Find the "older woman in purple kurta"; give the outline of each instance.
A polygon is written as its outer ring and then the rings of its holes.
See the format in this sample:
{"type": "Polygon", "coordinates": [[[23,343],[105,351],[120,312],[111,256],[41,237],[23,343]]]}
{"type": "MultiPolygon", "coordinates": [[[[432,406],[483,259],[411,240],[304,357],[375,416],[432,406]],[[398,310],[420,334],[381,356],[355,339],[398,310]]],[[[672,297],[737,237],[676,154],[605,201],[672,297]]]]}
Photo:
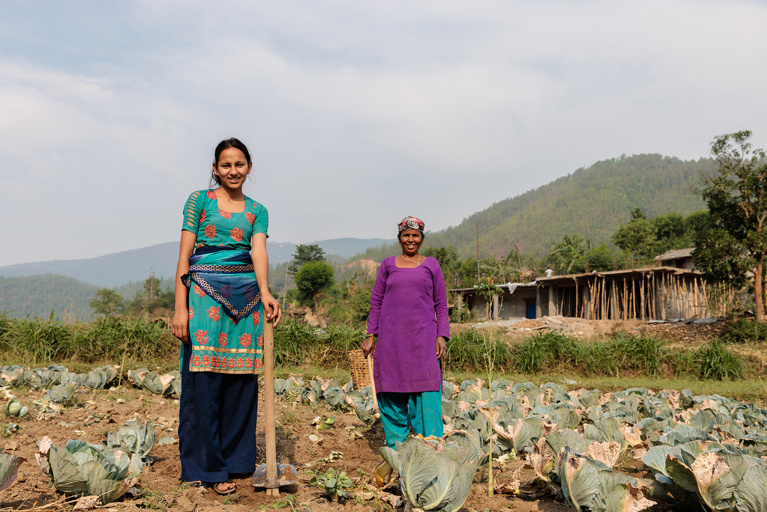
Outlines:
{"type": "Polygon", "coordinates": [[[404,442],[412,428],[416,434],[441,436],[443,432],[441,413],[441,397],[442,371],[440,361],[446,352],[446,341],[449,337],[449,327],[446,292],[442,271],[436,259],[421,256],[418,252],[424,238],[424,222],[414,217],[407,217],[398,224],[398,239],[402,249],[402,255],[385,258],[380,266],[372,293],[367,335],[362,347],[366,355],[374,349],[374,378],[387,445],[394,448],[396,441],[404,442]]]}

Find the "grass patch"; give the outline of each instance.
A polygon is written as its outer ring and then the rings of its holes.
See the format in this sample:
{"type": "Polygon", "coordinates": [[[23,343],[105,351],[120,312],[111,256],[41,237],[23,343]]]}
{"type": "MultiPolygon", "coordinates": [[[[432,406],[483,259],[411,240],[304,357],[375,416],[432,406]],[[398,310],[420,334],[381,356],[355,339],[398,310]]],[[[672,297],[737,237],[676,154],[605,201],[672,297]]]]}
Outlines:
{"type": "Polygon", "coordinates": [[[444,367],[465,370],[475,370],[484,369],[487,363],[487,356],[488,344],[493,352],[492,356],[498,368],[502,368],[509,365],[511,353],[511,349],[502,334],[500,329],[468,329],[455,331],[447,344],[447,353],[443,362],[444,367]]]}
{"type": "MultiPolygon", "coordinates": [[[[759,375],[762,371],[760,352],[767,343],[751,341],[737,349],[749,358],[728,349],[724,342],[716,341],[693,350],[688,347],[670,349],[663,339],[623,332],[599,341],[577,339],[558,332],[539,332],[522,340],[512,340],[503,329],[478,329],[455,327],[443,365],[447,374],[458,372],[475,376],[485,374],[489,354],[499,375],[542,375],[542,379],[551,374],[572,375],[581,380],[606,376],[634,379],[667,377],[729,381],[759,375]]],[[[54,320],[12,319],[0,313],[0,364],[18,364],[33,367],[61,364],[78,373],[86,373],[96,366],[121,363],[123,371],[145,367],[163,372],[178,369],[179,341],[173,338],[167,325],[140,318],[107,317],[88,323],[68,324],[54,320]]],[[[288,319],[275,330],[275,363],[277,376],[303,375],[333,377],[345,382],[349,377],[348,351],[359,348],[365,332],[362,327],[339,324],[320,329],[288,319]]],[[[752,321],[733,322],[732,333],[752,332],[755,328],[752,321]]]]}
{"type": "Polygon", "coordinates": [[[24,361],[26,365],[35,366],[48,365],[55,361],[72,360],[92,364],[98,361],[120,361],[126,353],[133,360],[145,360],[153,358],[165,358],[177,352],[178,342],[163,323],[153,321],[143,318],[127,318],[107,317],[88,323],[68,324],[52,318],[47,320],[23,318],[15,320],[0,314],[0,350],[3,360],[24,361]]]}
{"type": "Polygon", "coordinates": [[[745,372],[743,358],[727,349],[724,343],[714,338],[709,345],[702,347],[696,351],[695,355],[698,365],[699,376],[704,379],[729,380],[743,379],[745,372]]]}
{"type": "Polygon", "coordinates": [[[342,324],[332,325],[326,328],[316,328],[304,323],[293,321],[287,321],[280,324],[275,330],[275,345],[274,350],[276,366],[292,366],[313,365],[329,368],[342,368],[347,370],[350,368],[347,355],[349,350],[358,349],[364,337],[364,330],[360,327],[349,326],[342,324]]]}
{"type": "Polygon", "coordinates": [[[741,318],[725,325],[720,335],[721,339],[724,343],[745,343],[750,342],[755,343],[767,341],[767,324],[757,322],[752,319],[741,318]]]}
{"type": "Polygon", "coordinates": [[[623,332],[615,335],[612,339],[611,345],[611,351],[615,357],[616,366],[637,371],[649,376],[656,376],[660,371],[668,352],[663,341],[657,338],[645,335],[634,335],[623,332]]]}

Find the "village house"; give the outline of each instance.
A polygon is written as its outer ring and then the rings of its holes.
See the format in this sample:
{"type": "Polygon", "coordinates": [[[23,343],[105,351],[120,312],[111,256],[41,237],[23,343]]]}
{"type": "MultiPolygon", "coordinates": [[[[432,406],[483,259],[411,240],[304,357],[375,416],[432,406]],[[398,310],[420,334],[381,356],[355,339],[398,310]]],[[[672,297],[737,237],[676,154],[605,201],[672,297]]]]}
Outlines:
{"type": "Polygon", "coordinates": [[[489,308],[490,318],[494,320],[513,318],[536,318],[559,315],[594,320],[658,320],[702,318],[710,315],[705,285],[699,272],[673,266],[661,266],[603,272],[596,272],[546,277],[541,277],[531,283],[512,283],[497,285],[498,293],[489,303],[473,288],[449,289],[454,299],[454,308],[467,307],[481,317],[489,308]]]}
{"type": "Polygon", "coordinates": [[[668,251],[656,257],[655,260],[659,266],[681,268],[689,270],[694,270],[693,252],[695,248],[691,247],[692,248],[685,248],[668,251]]]}

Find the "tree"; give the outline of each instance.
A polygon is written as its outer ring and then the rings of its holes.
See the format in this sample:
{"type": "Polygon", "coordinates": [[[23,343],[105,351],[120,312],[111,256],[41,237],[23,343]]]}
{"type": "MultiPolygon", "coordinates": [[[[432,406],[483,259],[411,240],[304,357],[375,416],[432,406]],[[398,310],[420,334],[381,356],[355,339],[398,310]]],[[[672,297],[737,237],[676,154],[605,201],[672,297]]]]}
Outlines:
{"type": "Polygon", "coordinates": [[[590,249],[591,245],[589,241],[575,234],[571,236],[564,235],[561,241],[553,244],[548,257],[549,262],[558,274],[569,274],[583,272],[585,269],[584,259],[586,254],[590,249]]]}
{"type": "Polygon", "coordinates": [[[301,299],[305,301],[314,300],[318,292],[331,286],[334,281],[334,270],[332,266],[323,261],[315,261],[303,264],[294,277],[301,299]]]}
{"type": "Polygon", "coordinates": [[[590,270],[600,272],[609,271],[613,270],[613,264],[614,258],[612,253],[608,247],[604,244],[594,247],[586,254],[584,259],[590,270]]]}
{"type": "Polygon", "coordinates": [[[671,212],[667,214],[659,216],[651,220],[650,223],[655,232],[656,243],[654,249],[654,253],[662,253],[674,249],[678,249],[690,247],[692,241],[689,235],[688,226],[684,217],[677,212],[671,212]]]}
{"type": "Polygon", "coordinates": [[[90,301],[89,305],[93,310],[96,315],[111,316],[121,314],[124,312],[125,305],[123,297],[114,289],[102,288],[97,291],[95,297],[90,301]]]}
{"type": "Polygon", "coordinates": [[[304,264],[311,262],[322,262],[326,260],[324,251],[318,244],[300,244],[296,246],[293,258],[288,267],[288,271],[291,275],[295,275],[304,264]]]}
{"type": "MultiPolygon", "coordinates": [[[[474,286],[478,295],[480,295],[485,301],[486,308],[485,315],[485,320],[490,320],[490,313],[491,307],[494,303],[494,298],[500,294],[500,293],[496,285],[492,284],[489,280],[485,280],[474,286]]],[[[495,312],[496,316],[497,312],[495,312]]]]}
{"type": "Polygon", "coordinates": [[[446,247],[426,247],[419,253],[425,257],[434,257],[439,263],[442,270],[445,283],[447,288],[455,287],[458,283],[459,277],[459,271],[461,264],[461,259],[456,250],[451,244],[446,247]]]}
{"type": "Polygon", "coordinates": [[[160,295],[161,291],[161,280],[155,276],[153,271],[150,271],[150,276],[145,280],[144,285],[144,293],[148,301],[153,301],[160,295]]]}
{"type": "Polygon", "coordinates": [[[615,244],[626,253],[628,260],[633,261],[638,257],[641,259],[647,259],[655,255],[655,246],[657,243],[656,230],[641,209],[637,208],[632,213],[632,218],[629,223],[621,226],[612,237],[615,244]]]}
{"type": "Polygon", "coordinates": [[[700,265],[709,276],[726,281],[752,279],[754,291],[756,320],[764,322],[764,266],[767,249],[767,158],[764,149],[753,149],[749,140],[752,134],[749,130],[716,137],[711,145],[711,151],[719,167],[715,175],[702,177],[703,187],[700,192],[708,207],[713,227],[701,236],[702,247],[697,247],[694,253],[696,265],[700,265]]]}
{"type": "Polygon", "coordinates": [[[137,292],[133,299],[125,305],[125,312],[130,315],[139,315],[145,312],[151,315],[168,313],[159,310],[170,310],[174,308],[175,298],[175,291],[171,289],[162,290],[162,281],[151,272],[149,277],[143,282],[143,291],[137,292]]]}

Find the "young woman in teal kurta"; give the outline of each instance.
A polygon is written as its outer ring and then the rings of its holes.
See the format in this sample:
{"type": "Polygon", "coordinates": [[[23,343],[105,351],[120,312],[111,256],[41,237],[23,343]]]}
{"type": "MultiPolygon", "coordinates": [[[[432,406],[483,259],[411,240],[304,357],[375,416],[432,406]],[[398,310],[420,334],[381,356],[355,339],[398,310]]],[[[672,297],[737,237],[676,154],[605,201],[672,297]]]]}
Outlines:
{"type": "MultiPolygon", "coordinates": [[[[202,371],[214,371],[218,373],[243,374],[259,373],[262,363],[262,304],[254,305],[249,312],[244,310],[255,297],[236,293],[233,289],[244,279],[255,280],[253,270],[249,272],[228,274],[222,277],[229,278],[230,283],[223,283],[221,292],[212,289],[211,279],[205,277],[205,272],[190,272],[184,280],[189,289],[189,324],[190,342],[182,346],[182,350],[191,350],[189,370],[193,372],[202,371]],[[234,308],[234,300],[238,299],[246,305],[242,308],[234,308]]],[[[234,251],[244,252],[249,260],[251,247],[250,241],[257,232],[266,235],[268,224],[268,212],[264,206],[245,196],[245,210],[241,212],[229,212],[219,208],[215,190],[203,190],[192,193],[186,203],[183,230],[196,234],[196,255],[205,254],[198,266],[219,264],[234,251]],[[215,249],[209,253],[203,249],[215,249]]]]}
{"type": "Polygon", "coordinates": [[[207,484],[220,495],[235,492],[234,474],[253,473],[257,454],[255,438],[258,390],[257,375],[262,365],[262,324],[264,317],[274,318],[276,326],[281,316],[279,303],[268,291],[268,257],[266,251],[268,214],[263,206],[243,194],[242,187],[253,166],[245,144],[236,139],[226,139],[216,147],[211,177],[219,186],[215,189],[192,192],[185,206],[176,282],[176,302],[172,327],[174,335],[182,341],[181,356],[182,388],[178,430],[182,481],[207,484]]]}

